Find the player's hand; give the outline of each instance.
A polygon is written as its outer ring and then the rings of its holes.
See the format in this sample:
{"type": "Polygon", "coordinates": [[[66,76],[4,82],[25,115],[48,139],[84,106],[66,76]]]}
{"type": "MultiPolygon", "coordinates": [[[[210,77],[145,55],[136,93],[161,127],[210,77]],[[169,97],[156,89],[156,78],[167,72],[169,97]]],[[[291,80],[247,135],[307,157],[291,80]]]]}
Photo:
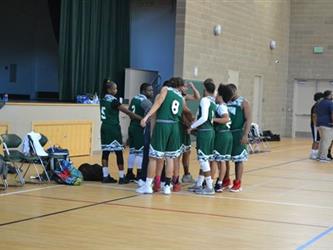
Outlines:
{"type": "Polygon", "coordinates": [[[188,82],[188,88],[189,86],[192,90],[194,88],[194,84],[192,82],[188,82]]]}
{"type": "Polygon", "coordinates": [[[248,144],[248,136],[246,135],[244,135],[241,140],[241,142],[240,140],[241,144],[245,145],[248,144]]]}
{"type": "Polygon", "coordinates": [[[187,131],[188,134],[192,134],[191,133],[193,129],[192,128],[188,128],[187,131]]]}
{"type": "Polygon", "coordinates": [[[147,126],[146,125],[147,120],[148,119],[144,118],[140,121],[140,125],[143,127],[147,126]]]}

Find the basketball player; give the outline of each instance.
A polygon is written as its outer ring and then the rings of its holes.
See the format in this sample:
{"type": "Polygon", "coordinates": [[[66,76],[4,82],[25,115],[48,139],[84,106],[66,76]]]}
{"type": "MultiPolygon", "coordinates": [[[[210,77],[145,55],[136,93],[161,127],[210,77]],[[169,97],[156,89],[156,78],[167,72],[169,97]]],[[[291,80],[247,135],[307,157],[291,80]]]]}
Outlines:
{"type": "Polygon", "coordinates": [[[117,93],[117,84],[108,79],[106,79],[103,86],[105,95],[100,102],[100,115],[102,123],[100,132],[101,132],[102,159],[103,173],[102,183],[116,183],[117,181],[110,176],[108,166],[108,160],[110,152],[115,152],[116,156],[119,173],[119,184],[125,184],[129,182],[125,179],[124,169],[123,154],[122,152],[124,148],[123,146],[121,130],[119,122],[119,111],[121,111],[129,116],[133,119],[140,120],[142,117],[131,112],[123,105],[119,101],[115,96],[117,93]]]}
{"type": "MultiPolygon", "coordinates": [[[[128,168],[126,176],[126,180],[132,181],[136,180],[133,170],[134,165],[138,166],[137,167],[137,177],[141,177],[141,167],[143,158],[144,136],[144,129],[140,125],[140,121],[136,119],[131,119],[130,125],[128,129],[129,141],[129,148],[130,146],[128,161],[128,168]]],[[[140,94],[133,97],[130,103],[129,108],[130,111],[142,117],[143,117],[145,111],[142,105],[146,100],[152,98],[153,94],[153,89],[152,85],[147,83],[143,83],[140,87],[140,94]]]]}

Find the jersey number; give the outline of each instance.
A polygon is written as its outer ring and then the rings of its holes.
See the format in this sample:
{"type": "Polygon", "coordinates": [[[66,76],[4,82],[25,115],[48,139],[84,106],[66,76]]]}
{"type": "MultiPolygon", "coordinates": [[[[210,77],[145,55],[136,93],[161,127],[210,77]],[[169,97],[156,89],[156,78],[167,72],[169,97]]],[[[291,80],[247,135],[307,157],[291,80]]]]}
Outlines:
{"type": "Polygon", "coordinates": [[[171,108],[172,113],[175,115],[178,113],[179,109],[179,102],[176,100],[175,99],[172,103],[171,108]]]}
{"type": "Polygon", "coordinates": [[[212,109],[211,114],[211,123],[212,125],[215,117],[215,113],[212,109]]]}
{"type": "Polygon", "coordinates": [[[101,119],[104,120],[106,119],[105,113],[105,109],[106,109],[103,105],[101,108],[101,119]]]}
{"type": "Polygon", "coordinates": [[[131,108],[133,113],[135,113],[135,105],[132,105],[131,108]]]}
{"type": "Polygon", "coordinates": [[[226,123],[227,128],[230,129],[231,127],[231,122],[232,124],[231,119],[230,121],[226,123]]]}

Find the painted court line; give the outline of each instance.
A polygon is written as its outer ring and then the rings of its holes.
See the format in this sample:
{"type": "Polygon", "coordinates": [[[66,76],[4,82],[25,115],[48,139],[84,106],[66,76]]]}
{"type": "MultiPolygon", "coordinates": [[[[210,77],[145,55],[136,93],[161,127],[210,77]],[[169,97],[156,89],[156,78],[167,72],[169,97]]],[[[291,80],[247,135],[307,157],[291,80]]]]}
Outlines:
{"type": "Polygon", "coordinates": [[[256,218],[236,216],[210,213],[194,211],[188,211],[184,210],[163,208],[149,207],[134,205],[125,204],[113,203],[112,202],[123,200],[134,197],[140,197],[139,195],[135,195],[113,199],[111,200],[99,202],[93,202],[81,200],[75,200],[59,198],[55,197],[41,196],[25,194],[21,194],[22,196],[26,196],[39,198],[44,199],[49,199],[67,201],[71,201],[89,203],[91,204],[69,209],[56,212],[24,219],[0,224],[0,226],[3,226],[36,219],[46,217],[53,215],[64,213],[70,211],[77,210],[98,205],[104,205],[125,207],[132,208],[136,208],[150,210],[178,213],[209,216],[223,218],[236,219],[250,221],[279,224],[285,224],[297,226],[301,226],[322,228],[326,228],[329,226],[322,225],[301,223],[285,221],[272,220],[256,218]]]}
{"type": "Polygon", "coordinates": [[[329,234],[333,231],[333,227],[331,227],[329,228],[313,238],[308,241],[302,245],[296,248],[296,250],[303,250],[307,248],[312,245],[318,241],[322,238],[329,234]]]}
{"type": "Polygon", "coordinates": [[[249,173],[258,171],[271,168],[278,167],[285,165],[287,165],[297,162],[301,162],[308,159],[309,158],[301,158],[303,159],[299,159],[286,162],[279,163],[271,165],[266,166],[253,169],[245,170],[244,173],[249,173]]]}
{"type": "Polygon", "coordinates": [[[285,179],[296,180],[305,181],[322,182],[327,182],[332,183],[333,181],[333,180],[321,179],[302,178],[297,177],[283,176],[264,175],[262,174],[248,174],[249,176],[253,176],[267,178],[285,179]]]}
{"type": "Polygon", "coordinates": [[[130,195],[132,196],[127,196],[119,198],[113,199],[86,205],[81,206],[63,210],[46,214],[35,216],[23,219],[12,221],[7,222],[3,223],[0,223],[0,227],[6,226],[8,225],[15,224],[32,220],[39,219],[55,215],[62,214],[68,212],[82,209],[96,206],[112,202],[127,199],[137,197],[137,195],[130,195]]]}
{"type": "Polygon", "coordinates": [[[259,203],[263,203],[277,205],[292,206],[310,208],[329,209],[333,209],[333,207],[327,206],[323,206],[307,204],[299,203],[285,202],[273,201],[256,199],[244,198],[216,196],[195,195],[188,193],[180,192],[176,194],[183,195],[190,195],[194,197],[199,197],[215,199],[223,199],[236,200],[252,202],[259,203]]]}
{"type": "MultiPolygon", "coordinates": [[[[171,196],[174,195],[183,195],[187,196],[204,198],[217,199],[224,199],[235,200],[251,202],[277,205],[290,206],[294,206],[308,208],[330,209],[333,209],[333,207],[327,206],[323,206],[308,204],[299,203],[287,202],[273,201],[267,200],[253,199],[247,198],[227,197],[223,196],[223,192],[221,196],[218,194],[214,196],[212,196],[198,195],[191,192],[182,191],[180,192],[172,193],[171,196]]],[[[88,186],[109,188],[117,190],[130,191],[135,192],[135,188],[131,188],[115,186],[108,186],[89,184],[84,184],[88,186]]],[[[155,194],[153,195],[157,195],[159,194],[155,194]]]]}
{"type": "Polygon", "coordinates": [[[30,197],[42,199],[47,199],[61,201],[78,202],[82,203],[86,203],[91,204],[97,202],[95,201],[80,200],[76,199],[63,198],[47,196],[39,195],[28,194],[24,193],[26,194],[17,194],[20,196],[26,197],[30,197]]]}
{"type": "Polygon", "coordinates": [[[65,187],[62,185],[55,185],[53,186],[48,186],[39,188],[35,188],[23,190],[12,192],[11,192],[0,194],[0,197],[3,196],[15,195],[18,194],[30,192],[38,191],[46,189],[50,189],[54,188],[65,187]]]}
{"type": "Polygon", "coordinates": [[[179,213],[197,215],[202,215],[216,217],[224,218],[235,219],[250,221],[279,224],[285,224],[297,226],[303,226],[321,228],[327,228],[327,226],[323,225],[308,224],[302,223],[297,223],[284,221],[270,220],[255,218],[236,216],[208,213],[202,212],[190,211],[175,209],[161,208],[149,207],[134,205],[133,205],[114,203],[107,204],[105,205],[115,206],[144,209],[149,210],[153,210],[167,212],[179,213]]]}

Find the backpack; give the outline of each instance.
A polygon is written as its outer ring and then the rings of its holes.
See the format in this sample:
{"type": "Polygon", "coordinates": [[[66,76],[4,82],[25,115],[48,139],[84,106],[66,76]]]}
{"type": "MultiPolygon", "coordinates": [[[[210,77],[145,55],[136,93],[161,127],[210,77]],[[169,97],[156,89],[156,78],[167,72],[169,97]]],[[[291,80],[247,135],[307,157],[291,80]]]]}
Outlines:
{"type": "Polygon", "coordinates": [[[102,181],[103,172],[102,171],[102,166],[101,166],[97,164],[91,165],[87,163],[83,163],[79,168],[79,169],[83,176],[83,179],[87,181],[102,181]]]}
{"type": "Polygon", "coordinates": [[[56,182],[60,184],[73,185],[80,185],[83,179],[83,177],[80,171],[74,167],[70,161],[65,160],[61,159],[60,161],[59,159],[59,168],[56,170],[54,170],[54,178],[56,182]]]}

